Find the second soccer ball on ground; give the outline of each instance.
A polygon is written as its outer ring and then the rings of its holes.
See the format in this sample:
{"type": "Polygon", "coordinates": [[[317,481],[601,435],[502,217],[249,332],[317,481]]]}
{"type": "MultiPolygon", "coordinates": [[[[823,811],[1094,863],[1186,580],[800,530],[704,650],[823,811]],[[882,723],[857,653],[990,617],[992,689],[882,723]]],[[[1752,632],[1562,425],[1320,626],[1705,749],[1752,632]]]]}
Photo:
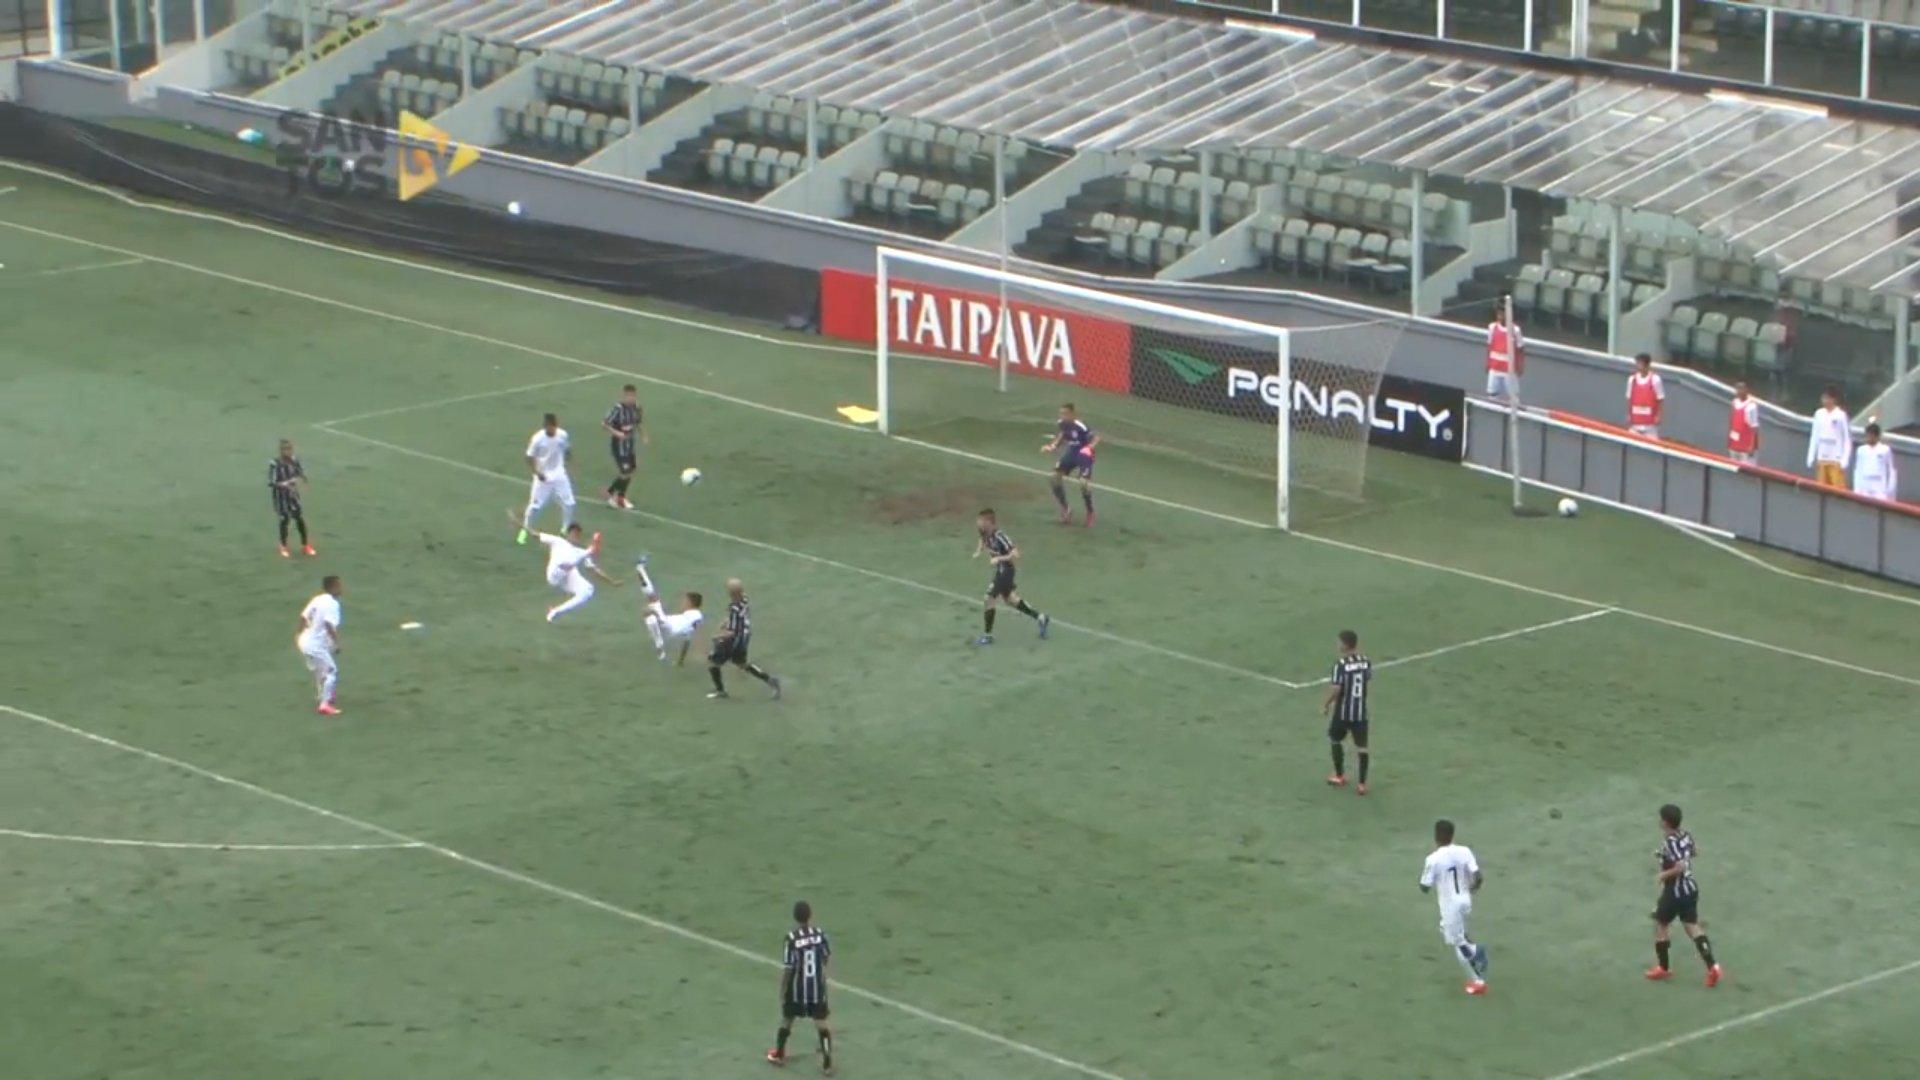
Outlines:
{"type": "Polygon", "coordinates": [[[1562,498],[1557,505],[1558,512],[1562,517],[1572,518],[1578,515],[1579,505],[1573,498],[1562,498]]]}

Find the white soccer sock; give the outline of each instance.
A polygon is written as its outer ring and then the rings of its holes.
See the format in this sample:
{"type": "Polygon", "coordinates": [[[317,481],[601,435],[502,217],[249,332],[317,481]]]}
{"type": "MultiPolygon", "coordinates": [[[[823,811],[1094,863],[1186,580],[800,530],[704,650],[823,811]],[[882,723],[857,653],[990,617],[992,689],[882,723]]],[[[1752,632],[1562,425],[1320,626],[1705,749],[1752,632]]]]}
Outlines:
{"type": "Polygon", "coordinates": [[[645,624],[657,651],[664,649],[665,640],[658,615],[649,614],[645,620],[645,624]]]}
{"type": "Polygon", "coordinates": [[[568,600],[551,610],[548,616],[550,621],[582,606],[594,596],[594,589],[589,586],[579,592],[571,594],[568,600]]]}
{"type": "Polygon", "coordinates": [[[657,591],[648,573],[644,564],[638,564],[636,568],[647,597],[651,600],[657,598],[657,591]]]}
{"type": "Polygon", "coordinates": [[[571,502],[563,502],[561,505],[563,516],[563,530],[572,526],[575,522],[575,504],[571,502]]]}
{"type": "Polygon", "coordinates": [[[321,677],[319,691],[319,699],[323,702],[331,702],[334,698],[338,675],[336,668],[328,671],[321,677]]]}
{"type": "Polygon", "coordinates": [[[1477,981],[1481,978],[1474,969],[1472,963],[1475,948],[1469,941],[1453,947],[1454,955],[1465,971],[1470,981],[1477,981]]]}

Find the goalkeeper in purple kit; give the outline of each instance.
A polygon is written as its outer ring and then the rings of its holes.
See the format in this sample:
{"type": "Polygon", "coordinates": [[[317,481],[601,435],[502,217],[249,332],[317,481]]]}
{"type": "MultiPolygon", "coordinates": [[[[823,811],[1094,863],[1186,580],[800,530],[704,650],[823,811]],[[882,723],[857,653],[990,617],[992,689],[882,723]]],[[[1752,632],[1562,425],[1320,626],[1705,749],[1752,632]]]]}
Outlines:
{"type": "Polygon", "coordinates": [[[1091,480],[1099,437],[1079,418],[1074,403],[1065,403],[1060,408],[1056,434],[1042,449],[1042,453],[1061,453],[1050,477],[1051,491],[1059,507],[1061,524],[1071,524],[1072,516],[1066,492],[1066,479],[1077,476],[1085,512],[1084,526],[1092,527],[1095,517],[1091,480]]]}

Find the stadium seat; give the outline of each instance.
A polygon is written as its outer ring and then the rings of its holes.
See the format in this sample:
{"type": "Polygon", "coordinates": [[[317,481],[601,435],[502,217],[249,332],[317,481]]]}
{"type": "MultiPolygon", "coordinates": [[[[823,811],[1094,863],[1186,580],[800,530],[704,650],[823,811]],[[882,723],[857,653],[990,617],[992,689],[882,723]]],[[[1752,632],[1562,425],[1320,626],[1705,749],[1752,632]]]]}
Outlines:
{"type": "Polygon", "coordinates": [[[1360,230],[1354,227],[1343,227],[1338,230],[1328,250],[1327,268],[1330,274],[1346,279],[1351,275],[1351,259],[1356,255],[1364,237],[1360,230]]]}
{"type": "Polygon", "coordinates": [[[1342,183],[1339,177],[1334,175],[1323,175],[1318,180],[1308,197],[1308,211],[1322,217],[1332,217],[1335,213],[1335,205],[1342,183]]]}
{"type": "Polygon", "coordinates": [[[1412,256],[1411,240],[1404,238],[1390,238],[1385,259],[1372,270],[1374,278],[1381,288],[1396,291],[1410,289],[1412,256]]]}
{"type": "Polygon", "coordinates": [[[1335,198],[1334,216],[1344,221],[1357,222],[1361,220],[1362,207],[1369,189],[1368,182],[1358,179],[1347,179],[1342,182],[1338,193],[1335,198]]]}
{"type": "Polygon", "coordinates": [[[1626,309],[1631,310],[1643,307],[1656,299],[1660,291],[1660,286],[1648,283],[1641,283],[1633,286],[1626,309]]]}
{"type": "Polygon", "coordinates": [[[891,209],[895,216],[908,217],[913,214],[922,195],[926,182],[919,176],[902,176],[898,185],[892,193],[891,209]]]}
{"type": "Polygon", "coordinates": [[[890,211],[892,204],[894,191],[898,186],[900,179],[897,173],[890,171],[882,171],[875,178],[869,189],[869,209],[882,214],[890,211]]]}
{"type": "Polygon", "coordinates": [[[1787,330],[1783,323],[1769,322],[1760,327],[1756,340],[1752,343],[1750,359],[1752,366],[1775,380],[1784,372],[1785,366],[1784,352],[1787,330]]]}
{"type": "Polygon", "coordinates": [[[993,195],[987,189],[977,187],[968,189],[962,209],[962,222],[970,222],[985,214],[992,207],[993,195]]]}
{"type": "Polygon", "coordinates": [[[1130,261],[1139,265],[1151,265],[1155,257],[1163,226],[1160,222],[1148,220],[1142,222],[1132,238],[1129,254],[1130,261]]]}
{"type": "Polygon", "coordinates": [[[1670,354],[1680,358],[1691,354],[1692,347],[1692,332],[1699,322],[1699,311],[1690,305],[1677,305],[1665,322],[1665,343],[1670,354]]]}
{"type": "Polygon", "coordinates": [[[583,147],[590,153],[603,149],[607,143],[607,119],[604,113],[595,112],[587,115],[584,133],[581,135],[583,147]]]}
{"type": "Polygon", "coordinates": [[[1138,224],[1136,217],[1122,215],[1115,218],[1107,239],[1106,255],[1110,261],[1123,262],[1127,260],[1131,247],[1132,234],[1137,230],[1138,224]]]}
{"type": "Polygon", "coordinates": [[[944,187],[937,202],[937,219],[950,227],[957,227],[960,221],[961,211],[966,195],[966,187],[958,183],[948,183],[944,187]]]}
{"type": "Polygon", "coordinates": [[[1555,268],[1548,271],[1539,291],[1538,310],[1543,314],[1553,317],[1557,324],[1562,322],[1568,309],[1569,299],[1575,280],[1573,271],[1562,268],[1555,268]]]}
{"type": "Polygon", "coordinates": [[[1168,211],[1171,198],[1171,192],[1177,181],[1177,176],[1174,170],[1168,167],[1158,167],[1153,170],[1152,177],[1146,188],[1146,204],[1149,209],[1162,215],[1168,211]]]}
{"type": "Polygon", "coordinates": [[[798,151],[786,150],[781,153],[773,171],[773,186],[778,187],[789,182],[799,175],[805,169],[804,158],[798,151]]]}
{"type": "Polygon", "coordinates": [[[1324,276],[1328,266],[1332,246],[1337,236],[1337,228],[1329,223],[1322,222],[1311,225],[1302,248],[1302,265],[1308,270],[1324,276]]]}
{"type": "Polygon", "coordinates": [[[1568,295],[1568,307],[1567,314],[1580,319],[1583,329],[1590,331],[1595,320],[1605,321],[1606,307],[1602,300],[1607,288],[1606,281],[1599,275],[1590,273],[1578,275],[1568,295]]]}
{"type": "Polygon", "coordinates": [[[1385,230],[1391,226],[1391,210],[1394,192],[1391,185],[1384,183],[1374,183],[1367,186],[1365,194],[1360,203],[1360,216],[1365,225],[1372,229],[1385,230]]]}
{"type": "Polygon", "coordinates": [[[780,160],[781,150],[775,146],[763,146],[758,151],[751,166],[750,181],[755,188],[771,188],[774,184],[774,171],[780,160]]]}
{"type": "Polygon", "coordinates": [[[1536,310],[1539,306],[1540,288],[1545,279],[1546,271],[1544,267],[1536,264],[1528,264],[1521,267],[1518,272],[1511,291],[1515,306],[1522,310],[1536,310]]]}
{"type": "Polygon", "coordinates": [[[1261,264],[1270,265],[1275,257],[1275,243],[1277,232],[1273,218],[1263,215],[1250,226],[1249,234],[1252,251],[1261,264]]]}
{"type": "Polygon", "coordinates": [[[1292,208],[1302,213],[1308,211],[1312,193],[1318,182],[1318,173],[1306,170],[1300,170],[1293,173],[1286,185],[1287,201],[1292,208]]]}
{"type": "Polygon", "coordinates": [[[1272,250],[1276,267],[1283,265],[1290,273],[1300,273],[1304,262],[1304,244],[1310,229],[1310,222],[1303,218],[1291,217],[1282,221],[1275,234],[1272,250]]]}
{"type": "Polygon", "coordinates": [[[1168,226],[1163,232],[1158,242],[1156,264],[1161,267],[1170,266],[1184,255],[1188,247],[1189,231],[1185,226],[1168,226]]]}
{"type": "Polygon", "coordinates": [[[1222,227],[1233,224],[1245,219],[1254,207],[1254,194],[1246,180],[1235,179],[1227,184],[1219,202],[1217,213],[1222,227]]]}
{"type": "Polygon", "coordinates": [[[1406,233],[1411,232],[1413,221],[1414,193],[1411,188],[1401,188],[1395,190],[1389,212],[1390,224],[1395,231],[1406,233]]]}
{"type": "Polygon", "coordinates": [[[1123,183],[1123,198],[1129,204],[1135,206],[1144,206],[1146,202],[1146,189],[1152,178],[1153,168],[1149,163],[1137,163],[1129,167],[1123,183]]]}
{"type": "Polygon", "coordinates": [[[1730,319],[1724,312],[1708,312],[1701,316],[1699,323],[1692,332],[1692,344],[1690,352],[1694,359],[1707,363],[1717,363],[1721,357],[1722,337],[1729,325],[1730,319]]]}
{"type": "Polygon", "coordinates": [[[1724,339],[1723,355],[1727,363],[1744,366],[1752,356],[1752,347],[1758,335],[1759,327],[1757,320],[1743,316],[1732,320],[1724,339]]]}

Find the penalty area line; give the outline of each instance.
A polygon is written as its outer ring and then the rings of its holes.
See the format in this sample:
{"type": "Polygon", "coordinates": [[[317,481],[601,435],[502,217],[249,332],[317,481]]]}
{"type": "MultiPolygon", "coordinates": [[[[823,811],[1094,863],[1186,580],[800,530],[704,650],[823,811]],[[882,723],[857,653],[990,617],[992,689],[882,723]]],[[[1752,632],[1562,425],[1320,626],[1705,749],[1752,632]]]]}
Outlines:
{"type": "Polygon", "coordinates": [[[1577,1080],[1734,1029],[1758,1023],[1779,1014],[1821,1001],[1853,990],[1920,969],[1920,958],[1811,993],[1680,1035],[1552,1076],[1547,1080],[1577,1080]]]}
{"type": "MultiPolygon", "coordinates": [[[[891,574],[631,507],[623,511],[637,517],[719,539],[825,566],[974,606],[979,598],[891,574]]],[[[1051,625],[1126,647],[1291,690],[1299,690],[1315,684],[1297,682],[1056,618],[1051,625]]],[[[515,476],[353,432],[321,424],[313,425],[324,433],[481,476],[518,485],[527,483],[525,476],[515,476]]]]}
{"type": "Polygon", "coordinates": [[[512,395],[614,377],[611,373],[597,372],[583,375],[528,384],[496,390],[466,394],[423,402],[370,411],[321,422],[316,426],[325,427],[437,408],[451,405],[512,395]]]}
{"type": "MultiPolygon", "coordinates": [[[[377,835],[399,844],[414,846],[479,871],[764,966],[781,967],[780,961],[699,932],[485,860],[244,780],[10,705],[0,704],[0,712],[91,742],[143,758],[377,835]]],[[[1044,1062],[1100,1080],[1125,1080],[1120,1075],[836,979],[834,986],[842,994],[857,997],[1044,1062]]]]}

